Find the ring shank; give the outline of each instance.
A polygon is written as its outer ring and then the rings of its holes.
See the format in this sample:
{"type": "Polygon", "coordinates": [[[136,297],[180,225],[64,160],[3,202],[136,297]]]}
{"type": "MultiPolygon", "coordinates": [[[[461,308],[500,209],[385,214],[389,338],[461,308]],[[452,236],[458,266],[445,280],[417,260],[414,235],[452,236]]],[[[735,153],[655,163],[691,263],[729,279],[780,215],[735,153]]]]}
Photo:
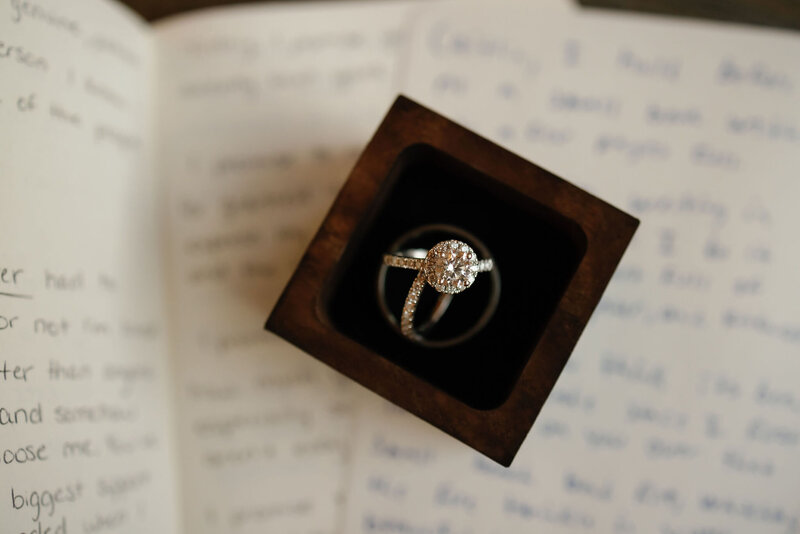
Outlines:
{"type": "MultiPolygon", "coordinates": [[[[425,263],[425,259],[416,257],[397,254],[384,254],[383,259],[383,263],[390,267],[394,267],[417,270],[422,270],[425,263]]],[[[478,272],[487,272],[492,270],[494,262],[491,258],[480,260],[479,259],[477,268],[478,272]]]]}
{"type": "Polygon", "coordinates": [[[422,270],[425,261],[424,258],[419,258],[390,254],[385,254],[383,257],[383,262],[386,266],[418,270],[422,270]]]}

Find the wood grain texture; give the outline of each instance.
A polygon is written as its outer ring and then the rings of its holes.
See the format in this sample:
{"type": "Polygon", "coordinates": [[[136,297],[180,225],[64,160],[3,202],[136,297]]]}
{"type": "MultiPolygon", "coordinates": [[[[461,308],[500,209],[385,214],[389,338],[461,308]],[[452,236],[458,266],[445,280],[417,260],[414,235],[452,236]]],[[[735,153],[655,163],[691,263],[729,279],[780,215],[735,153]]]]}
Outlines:
{"type": "MultiPolygon", "coordinates": [[[[578,0],[582,6],[620,9],[676,16],[701,18],[794,29],[800,29],[800,3],[796,0],[578,0]]],[[[206,7],[248,3],[270,3],[270,0],[253,1],[243,0],[121,0],[146,19],[151,21],[175,14],[206,7]]],[[[336,1],[334,0],[315,0],[319,1],[336,1]]]]}
{"type": "MultiPolygon", "coordinates": [[[[266,327],[312,356],[503,465],[509,466],[554,386],[637,227],[638,220],[560,178],[401,95],[393,106],[359,159],[267,321],[266,327]],[[484,176],[480,185],[488,192],[499,186],[569,222],[582,234],[584,252],[553,312],[536,325],[525,325],[528,330],[541,331],[532,348],[527,346],[523,368],[504,402],[488,410],[469,406],[383,354],[378,354],[359,340],[344,334],[328,314],[323,302],[343,258],[352,257],[354,238],[378,204],[384,181],[407,147],[427,145],[452,157],[484,176]]],[[[503,356],[503,339],[494,339],[494,354],[503,356]]],[[[413,345],[401,349],[416,354],[413,345]]],[[[458,364],[450,372],[458,376],[458,364]]],[[[395,344],[405,343],[399,335],[395,344]]]]}
{"type": "Polygon", "coordinates": [[[742,23],[791,29],[800,29],[800,3],[796,0],[580,0],[580,4],[586,7],[594,7],[645,12],[655,14],[706,19],[742,23]]]}
{"type": "MultiPolygon", "coordinates": [[[[118,0],[128,6],[148,21],[153,21],[173,15],[204,8],[223,6],[238,4],[246,4],[291,3],[292,0],[118,0]]],[[[315,2],[322,2],[335,1],[337,0],[312,0],[315,2]]],[[[293,0],[295,1],[309,1],[307,0],[293,0]]]]}

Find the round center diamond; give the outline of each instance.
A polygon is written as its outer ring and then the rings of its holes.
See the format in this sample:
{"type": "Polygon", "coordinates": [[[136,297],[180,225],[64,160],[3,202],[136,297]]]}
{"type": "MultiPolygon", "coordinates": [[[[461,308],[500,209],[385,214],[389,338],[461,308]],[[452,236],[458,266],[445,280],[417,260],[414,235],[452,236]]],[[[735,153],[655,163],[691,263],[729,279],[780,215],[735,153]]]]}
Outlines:
{"type": "Polygon", "coordinates": [[[439,292],[453,294],[461,292],[472,285],[478,272],[478,259],[472,248],[464,242],[456,240],[447,240],[439,243],[429,250],[425,260],[424,271],[427,282],[439,292]]]}

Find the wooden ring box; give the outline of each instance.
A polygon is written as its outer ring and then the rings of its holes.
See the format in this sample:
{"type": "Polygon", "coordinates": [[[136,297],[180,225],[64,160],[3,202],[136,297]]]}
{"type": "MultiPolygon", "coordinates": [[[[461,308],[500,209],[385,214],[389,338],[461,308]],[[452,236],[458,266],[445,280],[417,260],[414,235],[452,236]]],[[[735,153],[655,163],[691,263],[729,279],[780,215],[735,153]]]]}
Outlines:
{"type": "MultiPolygon", "coordinates": [[[[266,328],[338,371],[505,466],[509,466],[556,381],[638,226],[638,220],[571,184],[407,98],[399,96],[360,157],[268,319],[266,328]],[[454,224],[478,236],[491,249],[502,280],[501,298],[493,318],[479,334],[456,346],[436,349],[417,346],[395,331],[380,312],[374,285],[383,254],[397,237],[415,226],[438,223],[454,224]]],[[[457,295],[446,315],[451,322],[469,318],[490,282],[478,275],[471,299],[457,295]]],[[[398,287],[410,287],[414,272],[401,273],[408,281],[398,287]]]]}

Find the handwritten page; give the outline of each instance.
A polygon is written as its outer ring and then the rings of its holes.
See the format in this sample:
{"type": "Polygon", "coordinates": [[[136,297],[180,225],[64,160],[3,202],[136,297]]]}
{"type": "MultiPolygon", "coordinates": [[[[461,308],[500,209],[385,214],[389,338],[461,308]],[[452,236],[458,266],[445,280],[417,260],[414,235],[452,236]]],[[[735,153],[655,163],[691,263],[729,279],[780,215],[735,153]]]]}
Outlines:
{"type": "Polygon", "coordinates": [[[800,533],[800,392],[800,289],[796,199],[800,197],[800,39],[791,33],[574,10],[564,3],[383,3],[234,8],[181,17],[150,29],[109,2],[10,1],[0,6],[0,400],[0,530],[16,532],[349,532],[465,533],[538,531],[684,534],[749,532],[800,533]],[[260,327],[359,153],[398,89],[640,217],[643,224],[561,379],[511,468],[502,468],[397,408],[356,387],[260,327]]]}
{"type": "MultiPolygon", "coordinates": [[[[792,33],[594,12],[576,12],[561,4],[494,2],[468,6],[462,2],[427,5],[417,14],[404,75],[405,91],[411,96],[638,216],[643,224],[566,369],[511,468],[504,469],[424,423],[370,395],[362,396],[346,532],[382,533],[592,532],[681,534],[698,533],[800,533],[800,358],[800,243],[797,239],[800,153],[800,40],[792,33]]],[[[502,358],[504,347],[499,339],[495,357],[502,358]]]]}
{"type": "Polygon", "coordinates": [[[159,189],[154,170],[152,103],[153,51],[147,28],[119,7],[103,2],[83,0],[66,2],[11,1],[0,4],[0,284],[0,530],[5,534],[32,533],[177,532],[179,519],[171,432],[168,360],[157,208],[159,189]]]}
{"type": "Polygon", "coordinates": [[[155,27],[160,59],[160,129],[164,146],[162,171],[169,188],[170,277],[177,390],[177,415],[186,529],[191,532],[335,532],[340,526],[349,437],[352,433],[352,394],[347,382],[324,366],[262,329],[264,321],[358,155],[394,97],[395,58],[403,38],[401,25],[406,9],[401,3],[226,9],[178,19],[155,27]]]}

